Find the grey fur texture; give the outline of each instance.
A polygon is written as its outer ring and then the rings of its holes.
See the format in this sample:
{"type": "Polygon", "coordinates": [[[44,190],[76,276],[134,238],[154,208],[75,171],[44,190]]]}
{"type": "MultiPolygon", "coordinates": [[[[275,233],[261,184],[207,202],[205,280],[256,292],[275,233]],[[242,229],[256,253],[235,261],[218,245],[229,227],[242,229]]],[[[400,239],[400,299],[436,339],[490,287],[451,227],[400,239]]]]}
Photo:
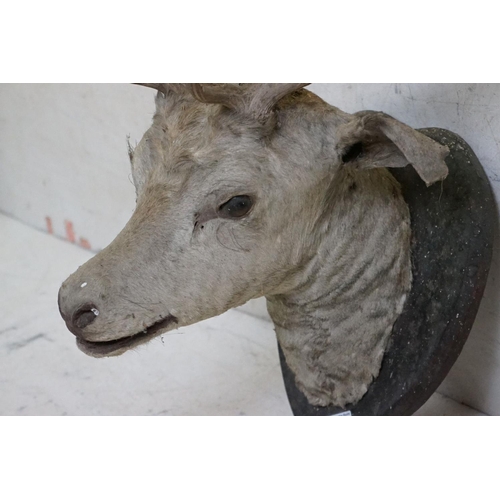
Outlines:
{"type": "MultiPolygon", "coordinates": [[[[369,111],[351,115],[329,105],[310,92],[290,85],[287,96],[276,83],[277,104],[272,101],[273,84],[267,84],[265,107],[227,106],[219,96],[216,105],[199,98],[203,88],[147,84],[159,88],[153,122],[132,155],[132,172],[137,194],[137,208],[127,225],[109,246],[78,269],[63,284],[58,295],[61,313],[76,337],[80,349],[95,357],[118,355],[170,329],[191,324],[222,313],[253,298],[265,295],[282,349],[299,385],[311,404],[344,406],[359,400],[378,373],[390,333],[411,286],[409,213],[396,181],[384,167],[401,167],[411,163],[427,184],[446,177],[445,148],[386,114],[369,111]],[[246,195],[254,201],[250,212],[239,218],[226,217],[219,208],[232,197],[246,195]],[[74,320],[83,309],[99,312],[88,325],[74,320]]],[[[252,97],[260,93],[252,86],[252,97]]],[[[245,87],[236,94],[240,100],[245,87]]]]}

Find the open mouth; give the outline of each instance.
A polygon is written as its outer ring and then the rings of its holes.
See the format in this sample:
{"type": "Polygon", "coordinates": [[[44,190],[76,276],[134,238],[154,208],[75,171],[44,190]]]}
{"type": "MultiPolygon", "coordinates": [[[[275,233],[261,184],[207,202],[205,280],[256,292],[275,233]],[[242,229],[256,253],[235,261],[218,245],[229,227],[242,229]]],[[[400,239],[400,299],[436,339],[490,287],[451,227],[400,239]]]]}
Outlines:
{"type": "Polygon", "coordinates": [[[120,338],[114,340],[97,342],[84,340],[77,337],[77,345],[84,353],[94,357],[102,357],[120,355],[129,349],[145,343],[157,336],[159,332],[178,322],[176,317],[170,315],[154,323],[144,330],[133,335],[120,338]]]}

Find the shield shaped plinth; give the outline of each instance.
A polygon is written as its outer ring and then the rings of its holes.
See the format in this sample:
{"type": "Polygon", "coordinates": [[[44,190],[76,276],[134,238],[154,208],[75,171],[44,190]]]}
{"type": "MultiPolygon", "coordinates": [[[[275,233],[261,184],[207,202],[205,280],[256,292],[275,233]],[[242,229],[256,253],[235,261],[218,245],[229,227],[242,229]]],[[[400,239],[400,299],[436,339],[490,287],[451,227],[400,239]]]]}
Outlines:
{"type": "Polygon", "coordinates": [[[391,173],[401,183],[403,195],[410,209],[412,233],[411,251],[413,276],[412,288],[401,314],[395,322],[389,344],[385,353],[379,374],[360,401],[345,408],[312,406],[295,384],[294,376],[287,365],[281,348],[279,349],[281,366],[288,398],[294,415],[309,415],[326,416],[348,411],[353,415],[412,415],[436,390],[458,357],[472,327],[484,290],[491,260],[493,241],[493,230],[496,210],[492,191],[486,175],[474,152],[462,138],[448,130],[429,128],[419,131],[449,148],[450,153],[446,159],[450,174],[445,180],[427,188],[411,166],[401,169],[392,169],[391,173]]]}

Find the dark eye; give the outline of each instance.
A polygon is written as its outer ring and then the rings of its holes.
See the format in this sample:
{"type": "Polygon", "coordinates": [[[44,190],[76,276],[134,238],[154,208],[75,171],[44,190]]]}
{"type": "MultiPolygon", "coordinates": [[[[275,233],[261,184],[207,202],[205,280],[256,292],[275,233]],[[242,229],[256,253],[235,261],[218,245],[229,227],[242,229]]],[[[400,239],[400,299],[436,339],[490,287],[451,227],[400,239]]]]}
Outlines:
{"type": "Polygon", "coordinates": [[[228,201],[223,204],[219,207],[219,214],[223,217],[233,218],[237,218],[241,217],[245,215],[249,212],[253,205],[253,201],[251,197],[246,195],[240,195],[232,198],[228,201]]]}

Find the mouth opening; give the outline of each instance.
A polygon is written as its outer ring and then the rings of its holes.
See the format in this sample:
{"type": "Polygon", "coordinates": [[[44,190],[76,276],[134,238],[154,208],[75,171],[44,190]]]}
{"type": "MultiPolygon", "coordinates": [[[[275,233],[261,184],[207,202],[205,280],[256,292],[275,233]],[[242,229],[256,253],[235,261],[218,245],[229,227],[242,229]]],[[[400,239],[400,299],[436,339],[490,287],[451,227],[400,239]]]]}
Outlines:
{"type": "Polygon", "coordinates": [[[147,342],[157,336],[158,332],[168,327],[173,324],[178,324],[177,318],[172,315],[168,316],[154,323],[142,331],[132,335],[109,341],[88,341],[77,337],[77,344],[80,349],[87,354],[96,357],[101,357],[120,354],[131,348],[147,342]]]}

